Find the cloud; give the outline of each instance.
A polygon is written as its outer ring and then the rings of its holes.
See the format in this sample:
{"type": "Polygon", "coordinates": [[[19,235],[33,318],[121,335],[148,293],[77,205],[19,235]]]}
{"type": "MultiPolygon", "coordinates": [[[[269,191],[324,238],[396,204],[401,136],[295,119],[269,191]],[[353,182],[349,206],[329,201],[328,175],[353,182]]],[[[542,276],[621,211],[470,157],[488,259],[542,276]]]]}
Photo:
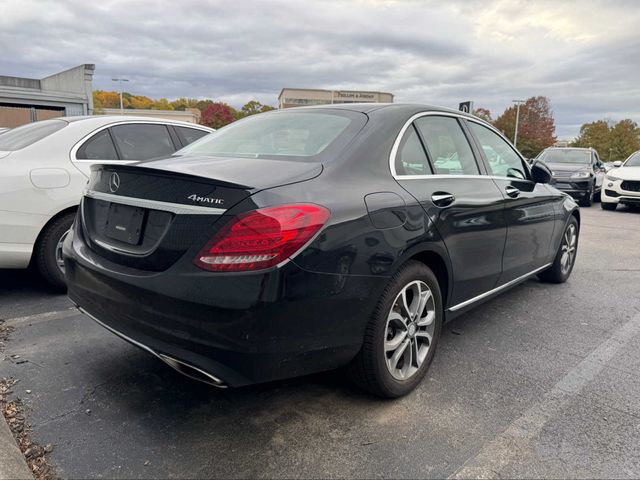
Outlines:
{"type": "Polygon", "coordinates": [[[80,0],[59,1],[6,0],[0,4],[0,74],[40,77],[81,63],[96,63],[94,88],[113,89],[112,77],[124,76],[130,79],[128,88],[133,93],[155,97],[209,97],[240,105],[253,98],[274,105],[281,87],[346,88],[391,91],[399,102],[431,103],[452,106],[468,98],[498,114],[515,99],[544,94],[551,98],[560,137],[575,136],[581,123],[608,116],[613,119],[629,117],[640,122],[640,87],[640,39],[635,32],[640,16],[635,1],[504,1],[456,0],[448,2],[430,1],[294,1],[290,0],[200,1],[193,0],[144,2],[103,0],[99,3],[80,0]]]}

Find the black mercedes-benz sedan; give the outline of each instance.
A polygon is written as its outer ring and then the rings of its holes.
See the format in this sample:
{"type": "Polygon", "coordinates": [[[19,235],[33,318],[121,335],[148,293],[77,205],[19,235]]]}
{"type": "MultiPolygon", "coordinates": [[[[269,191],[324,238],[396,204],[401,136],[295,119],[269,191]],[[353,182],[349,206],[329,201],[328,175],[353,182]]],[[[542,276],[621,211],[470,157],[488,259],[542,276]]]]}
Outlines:
{"type": "Polygon", "coordinates": [[[535,274],[549,282],[564,282],[572,272],[577,250],[580,216],[575,200],[549,185],[550,171],[541,161],[530,166],[500,133],[480,119],[447,109],[418,105],[353,104],[289,109],[256,115],[229,125],[169,157],[126,166],[112,165],[94,166],[75,224],[63,247],[69,296],[82,311],[118,336],[151,353],[184,374],[220,387],[262,382],[343,367],[360,386],[382,397],[397,397],[410,391],[421,381],[432,361],[444,322],[535,274]]]}

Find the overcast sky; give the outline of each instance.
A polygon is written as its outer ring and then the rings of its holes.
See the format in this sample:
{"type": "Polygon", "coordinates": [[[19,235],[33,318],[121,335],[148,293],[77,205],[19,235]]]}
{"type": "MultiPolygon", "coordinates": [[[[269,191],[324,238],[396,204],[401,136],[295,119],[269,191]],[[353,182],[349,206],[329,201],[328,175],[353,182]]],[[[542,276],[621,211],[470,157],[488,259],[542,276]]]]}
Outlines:
{"type": "Polygon", "coordinates": [[[126,90],[154,98],[203,97],[225,101],[238,107],[251,98],[275,106],[281,87],[378,90],[392,92],[397,102],[418,102],[457,107],[458,101],[473,100],[497,116],[514,99],[538,95],[550,96],[560,139],[577,135],[580,124],[602,118],[640,120],[640,0],[576,1],[482,1],[478,0],[414,1],[200,0],[140,1],[82,0],[52,1],[4,0],[0,1],[0,75],[40,77],[83,63],[96,63],[94,89],[115,89],[111,77],[123,76],[131,79],[126,90]]]}

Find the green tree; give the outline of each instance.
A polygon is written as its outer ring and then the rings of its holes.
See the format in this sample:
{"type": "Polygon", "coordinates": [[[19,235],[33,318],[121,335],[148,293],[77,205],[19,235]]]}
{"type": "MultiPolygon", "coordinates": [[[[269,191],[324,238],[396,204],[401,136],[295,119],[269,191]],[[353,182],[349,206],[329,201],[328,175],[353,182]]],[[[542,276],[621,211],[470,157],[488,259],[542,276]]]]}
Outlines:
{"type": "Polygon", "coordinates": [[[599,120],[589,123],[583,124],[580,129],[580,134],[571,144],[571,146],[586,148],[593,147],[606,159],[610,148],[610,139],[611,129],[609,123],[605,120],[599,120]]]}
{"type": "Polygon", "coordinates": [[[197,99],[193,99],[182,97],[178,99],[170,102],[173,109],[179,111],[183,111],[189,108],[197,108],[197,107],[199,101],[197,99]]]}
{"type": "Polygon", "coordinates": [[[610,152],[601,152],[606,159],[607,155],[612,158],[612,161],[625,159],[634,152],[640,149],[640,130],[635,122],[629,119],[620,120],[611,130],[610,137],[610,152]]]}
{"type": "Polygon", "coordinates": [[[636,123],[629,119],[624,119],[614,124],[606,120],[600,120],[581,125],[580,134],[570,146],[587,148],[591,147],[597,150],[603,160],[607,161],[624,160],[632,153],[640,149],[640,129],[636,123]]]}
{"type": "Polygon", "coordinates": [[[243,105],[241,109],[236,112],[236,120],[248,116],[268,111],[275,110],[275,108],[271,106],[262,104],[260,101],[252,100],[243,105]]]}
{"type": "MultiPolygon", "coordinates": [[[[520,106],[517,146],[523,155],[532,158],[545,148],[553,145],[556,141],[554,120],[549,98],[542,96],[528,98],[525,103],[520,106]]],[[[494,121],[494,126],[500,130],[510,139],[514,140],[516,115],[516,106],[510,106],[494,121]]]]}

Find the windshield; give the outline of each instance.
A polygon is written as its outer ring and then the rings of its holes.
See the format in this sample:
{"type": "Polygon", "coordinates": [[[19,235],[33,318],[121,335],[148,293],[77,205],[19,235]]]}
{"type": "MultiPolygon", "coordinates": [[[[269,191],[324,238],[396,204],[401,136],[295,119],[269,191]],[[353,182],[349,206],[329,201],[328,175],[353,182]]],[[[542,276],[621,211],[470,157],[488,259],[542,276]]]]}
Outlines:
{"type": "Polygon", "coordinates": [[[68,123],[61,120],[45,120],[21,126],[0,134],[0,151],[14,151],[19,150],[35,143],[65,127],[68,123]]]}
{"type": "Polygon", "coordinates": [[[581,164],[590,164],[591,160],[591,152],[587,150],[557,149],[550,150],[546,150],[541,154],[540,159],[548,163],[558,163],[581,164]]]}
{"type": "Polygon", "coordinates": [[[357,132],[364,122],[364,115],[353,112],[335,110],[320,112],[316,111],[296,112],[282,111],[252,116],[227,126],[199,140],[177,152],[178,154],[197,155],[230,156],[234,157],[304,159],[313,157],[338,144],[345,145],[357,132]]]}
{"type": "Polygon", "coordinates": [[[633,166],[637,167],[640,166],[640,151],[631,155],[624,164],[624,166],[629,166],[629,167],[633,166]]]}

